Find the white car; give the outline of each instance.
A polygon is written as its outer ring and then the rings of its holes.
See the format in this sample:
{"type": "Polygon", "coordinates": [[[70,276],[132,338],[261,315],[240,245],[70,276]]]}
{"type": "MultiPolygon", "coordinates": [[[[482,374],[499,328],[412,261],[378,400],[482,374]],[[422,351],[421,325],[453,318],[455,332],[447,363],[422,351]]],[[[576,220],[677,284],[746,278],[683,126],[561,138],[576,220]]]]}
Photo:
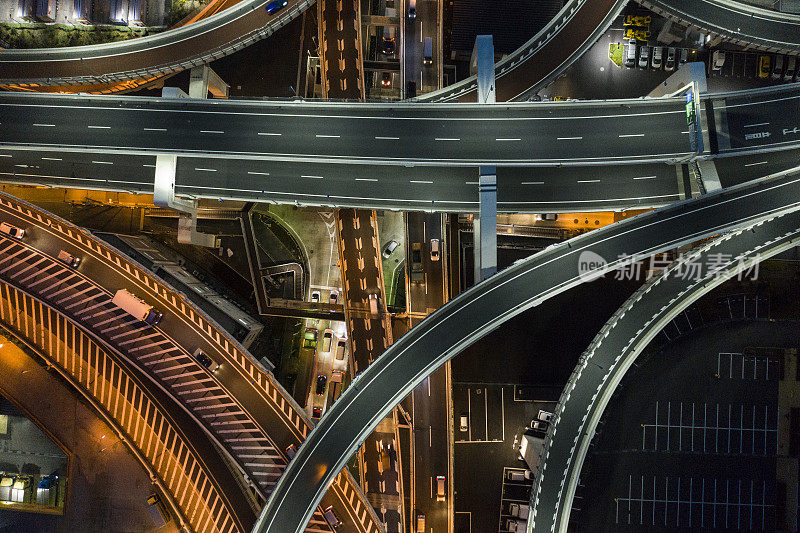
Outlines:
{"type": "Polygon", "coordinates": [[[554,413],[543,410],[540,410],[537,416],[537,419],[545,422],[549,423],[551,422],[554,415],[554,413]]]}

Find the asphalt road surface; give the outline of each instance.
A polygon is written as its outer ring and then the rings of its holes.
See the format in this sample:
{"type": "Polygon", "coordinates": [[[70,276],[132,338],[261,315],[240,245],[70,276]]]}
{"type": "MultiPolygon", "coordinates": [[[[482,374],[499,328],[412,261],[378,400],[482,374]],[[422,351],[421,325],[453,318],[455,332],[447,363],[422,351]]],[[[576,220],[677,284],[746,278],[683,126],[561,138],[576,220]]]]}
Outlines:
{"type": "Polygon", "coordinates": [[[724,3],[717,0],[647,0],[641,3],[652,6],[691,24],[704,28],[720,35],[736,38],[736,40],[776,49],[790,49],[796,52],[800,49],[800,22],[797,18],[763,9],[756,13],[753,6],[742,3],[724,3]]]}
{"type": "Polygon", "coordinates": [[[107,151],[133,154],[174,153],[179,155],[289,161],[354,163],[451,165],[470,166],[478,164],[516,165],[672,161],[690,154],[683,98],[605,102],[539,103],[488,106],[449,104],[351,104],[168,99],[142,97],[116,98],[89,96],[6,94],[0,96],[0,116],[6,145],[75,150],[107,151]]]}
{"type": "Polygon", "coordinates": [[[501,325],[507,319],[580,282],[580,265],[597,258],[586,254],[590,252],[608,260],[607,269],[613,268],[621,254],[650,254],[749,224],[780,212],[789,212],[800,207],[800,177],[796,173],[728,189],[646,213],[550,247],[542,252],[517,263],[451,300],[402,337],[358,377],[321,421],[282,476],[255,527],[255,532],[301,531],[333,475],[338,472],[366,436],[394,406],[428,375],[465,346],[501,325]]]}
{"type": "Polygon", "coordinates": [[[532,509],[536,510],[533,531],[566,531],[575,490],[586,453],[600,418],[617,385],[636,358],[666,323],[701,296],[724,281],[723,271],[735,272],[740,264],[737,258],[741,256],[764,259],[793,245],[800,237],[800,216],[795,212],[766,221],[729,239],[719,239],[698,257],[695,263],[702,266],[703,271],[697,275],[672,275],[660,278],[648,287],[643,287],[623,305],[624,314],[615,314],[584,354],[562,396],[565,400],[556,411],[556,420],[548,432],[551,439],[537,477],[537,490],[531,491],[532,509]],[[718,272],[709,272],[708,267],[713,256],[725,258],[718,272]]]}

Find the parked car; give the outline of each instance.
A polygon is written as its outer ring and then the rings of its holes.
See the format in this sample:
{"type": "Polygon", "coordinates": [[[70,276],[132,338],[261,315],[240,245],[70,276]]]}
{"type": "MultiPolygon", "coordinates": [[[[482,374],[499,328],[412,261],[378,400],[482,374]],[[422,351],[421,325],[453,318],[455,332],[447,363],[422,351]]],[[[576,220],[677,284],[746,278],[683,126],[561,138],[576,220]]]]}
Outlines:
{"type": "Polygon", "coordinates": [[[725,62],[726,56],[725,51],[721,50],[715,50],[712,55],[712,62],[711,67],[712,71],[720,71],[725,62]]]}
{"type": "Polygon", "coordinates": [[[285,452],[287,456],[290,460],[294,457],[297,451],[297,450],[294,444],[290,444],[285,450],[285,452]]]}
{"type": "Polygon", "coordinates": [[[636,63],[636,57],[637,43],[636,39],[629,39],[625,45],[624,60],[624,65],[629,68],[635,67],[636,63]]]}
{"type": "Polygon", "coordinates": [[[460,416],[460,431],[463,432],[467,432],[468,430],[468,415],[462,413],[460,416]]]}
{"type": "Polygon", "coordinates": [[[795,75],[796,67],[796,62],[797,58],[794,56],[787,56],[787,64],[786,68],[784,72],[784,78],[783,76],[784,81],[792,81],[795,75]]]}
{"type": "Polygon", "coordinates": [[[439,239],[431,239],[430,244],[430,251],[431,261],[438,261],[440,256],[439,251],[439,246],[440,242],[439,239]]]}
{"type": "Polygon", "coordinates": [[[311,302],[314,303],[319,303],[320,301],[320,292],[318,291],[313,291],[311,295],[311,302]]]}
{"type": "Polygon", "coordinates": [[[639,50],[639,60],[638,64],[639,68],[645,69],[649,67],[650,53],[650,48],[646,45],[642,45],[639,50]]]}
{"type": "Polygon", "coordinates": [[[688,59],[688,49],[684,48],[683,47],[680,51],[680,59],[679,61],[680,65],[687,63],[688,59]]]}
{"type": "Polygon", "coordinates": [[[652,50],[652,54],[651,65],[652,69],[656,70],[660,70],[663,65],[662,61],[663,53],[663,47],[659,46],[655,46],[652,50]]]}
{"type": "Polygon", "coordinates": [[[781,80],[783,76],[784,56],[780,54],[776,55],[772,71],[772,78],[775,80],[781,80]]]}
{"type": "Polygon", "coordinates": [[[333,342],[333,338],[334,334],[331,329],[326,329],[323,335],[323,341],[321,349],[322,353],[329,353],[331,350],[333,342]]]}
{"type": "Polygon", "coordinates": [[[438,502],[445,501],[446,495],[446,480],[445,476],[436,476],[436,488],[437,486],[436,495],[436,501],[438,502]]]}
{"type": "Polygon", "coordinates": [[[758,77],[764,79],[770,77],[771,58],[768,54],[759,56],[759,60],[758,77]]]}
{"type": "Polygon", "coordinates": [[[537,419],[539,420],[547,422],[551,422],[554,415],[554,413],[543,410],[538,411],[537,419]]]}
{"type": "Polygon", "coordinates": [[[324,511],[324,516],[326,520],[331,527],[335,529],[341,526],[342,522],[338,518],[335,513],[332,506],[328,506],[324,511]]]}
{"type": "Polygon", "coordinates": [[[667,50],[667,54],[665,63],[664,68],[667,71],[672,71],[675,69],[676,57],[676,49],[673,47],[669,47],[667,50]]]}
{"type": "Polygon", "coordinates": [[[329,293],[329,303],[334,304],[336,304],[338,300],[338,295],[339,295],[338,291],[332,289],[329,293]]]}

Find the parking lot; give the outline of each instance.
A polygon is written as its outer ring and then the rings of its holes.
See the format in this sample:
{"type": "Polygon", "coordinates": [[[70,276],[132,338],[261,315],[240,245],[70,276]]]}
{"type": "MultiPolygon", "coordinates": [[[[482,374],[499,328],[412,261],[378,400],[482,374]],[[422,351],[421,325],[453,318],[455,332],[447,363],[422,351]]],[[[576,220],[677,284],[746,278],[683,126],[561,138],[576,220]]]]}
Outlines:
{"type": "Polygon", "coordinates": [[[639,368],[626,376],[609,405],[583,469],[572,515],[584,530],[650,531],[655,527],[670,529],[732,529],[773,530],[776,525],[778,430],[781,413],[778,408],[778,381],[781,363],[771,350],[752,347],[788,347],[800,341],[800,333],[789,325],[764,321],[740,321],[703,326],[665,345],[662,349],[652,349],[640,357],[639,368]]]}
{"type": "Polygon", "coordinates": [[[541,409],[552,410],[554,403],[535,400],[522,400],[526,396],[517,392],[519,386],[510,384],[453,383],[454,443],[455,533],[502,531],[509,514],[509,504],[527,502],[532,480],[510,480],[507,474],[512,471],[523,473],[527,468],[524,462],[519,459],[518,447],[523,433],[541,409]],[[462,431],[460,421],[462,413],[467,417],[466,431],[462,431]],[[486,494],[496,494],[500,496],[487,498],[486,494]]]}

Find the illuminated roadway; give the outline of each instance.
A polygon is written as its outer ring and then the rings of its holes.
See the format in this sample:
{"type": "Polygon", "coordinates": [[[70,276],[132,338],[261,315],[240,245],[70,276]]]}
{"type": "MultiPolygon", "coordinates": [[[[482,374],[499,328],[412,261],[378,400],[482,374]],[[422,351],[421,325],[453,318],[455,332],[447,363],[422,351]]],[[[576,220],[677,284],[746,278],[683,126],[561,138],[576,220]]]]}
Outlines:
{"type": "Polygon", "coordinates": [[[745,226],[779,213],[792,211],[800,207],[800,177],[796,173],[766,182],[756,181],[668,206],[591,232],[551,247],[513,265],[458,296],[430,315],[386,350],[383,355],[357,377],[305,441],[277,484],[254,529],[258,533],[301,532],[328,484],[382,418],[417,385],[447,360],[512,317],[581,282],[578,267],[580,254],[588,250],[611,259],[604,270],[614,269],[621,254],[652,254],[719,233],[745,226]]]}
{"type": "Polygon", "coordinates": [[[762,8],[731,0],[636,0],[659,13],[676,18],[694,26],[719,35],[732,41],[752,44],[771,51],[778,49],[784,52],[800,53],[800,16],[762,8]]]}
{"type": "Polygon", "coordinates": [[[624,375],[651,341],[671,320],[699,298],[735,274],[740,266],[748,266],[753,259],[763,260],[797,243],[800,238],[800,214],[793,212],[715,240],[698,250],[694,250],[671,265],[667,271],[672,274],[656,277],[636,291],[607,323],[582,356],[561,396],[553,423],[549,429],[546,447],[531,496],[532,528],[533,532],[567,531],[574,493],[587,451],[606,406],[624,375]],[[723,263],[710,272],[706,269],[696,275],[680,275],[681,262],[685,273],[690,262],[696,265],[713,265],[712,257],[723,258],[723,263]],[[747,258],[741,264],[739,257],[747,258]]]}
{"type": "Polygon", "coordinates": [[[106,44],[56,48],[17,50],[0,49],[0,83],[35,83],[47,85],[78,85],[146,78],[175,72],[208,62],[239,50],[252,43],[273,33],[313,4],[314,0],[289,0],[289,4],[271,17],[264,9],[269,0],[245,0],[212,16],[183,27],[150,36],[106,44]]]}

